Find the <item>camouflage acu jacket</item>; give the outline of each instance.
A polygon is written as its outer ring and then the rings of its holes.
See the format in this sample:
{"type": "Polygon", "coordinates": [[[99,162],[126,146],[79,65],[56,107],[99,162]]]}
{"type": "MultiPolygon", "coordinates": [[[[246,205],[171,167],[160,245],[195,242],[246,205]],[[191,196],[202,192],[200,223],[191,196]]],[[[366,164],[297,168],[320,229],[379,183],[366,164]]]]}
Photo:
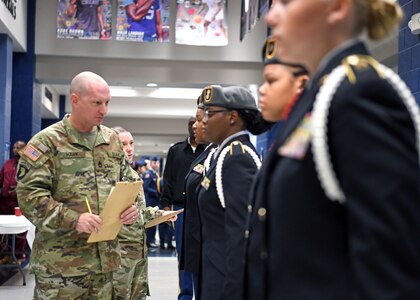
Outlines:
{"type": "Polygon", "coordinates": [[[94,146],[82,135],[72,127],[66,114],[63,120],[43,130],[33,137],[22,153],[17,174],[18,183],[17,187],[18,201],[23,213],[37,228],[37,232],[32,251],[32,272],[46,276],[60,274],[64,276],[78,276],[90,273],[103,273],[116,270],[119,265],[119,252],[117,240],[90,244],[86,242],[89,234],[77,232],[75,228],[80,214],[88,211],[85,201],[85,196],[90,204],[92,213],[100,214],[112,187],[119,180],[138,180],[137,175],[131,169],[124,153],[117,134],[112,130],[104,126],[98,126],[98,132],[94,146]]]}

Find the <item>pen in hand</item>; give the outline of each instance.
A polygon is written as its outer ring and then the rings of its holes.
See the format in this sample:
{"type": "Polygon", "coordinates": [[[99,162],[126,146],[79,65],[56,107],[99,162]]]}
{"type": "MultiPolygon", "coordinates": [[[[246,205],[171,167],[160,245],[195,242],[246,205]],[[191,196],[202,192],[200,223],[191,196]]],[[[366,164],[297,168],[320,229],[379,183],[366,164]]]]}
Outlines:
{"type": "Polygon", "coordinates": [[[88,211],[91,215],[92,213],[89,202],[88,201],[87,197],[85,197],[86,207],[87,205],[88,211]]]}

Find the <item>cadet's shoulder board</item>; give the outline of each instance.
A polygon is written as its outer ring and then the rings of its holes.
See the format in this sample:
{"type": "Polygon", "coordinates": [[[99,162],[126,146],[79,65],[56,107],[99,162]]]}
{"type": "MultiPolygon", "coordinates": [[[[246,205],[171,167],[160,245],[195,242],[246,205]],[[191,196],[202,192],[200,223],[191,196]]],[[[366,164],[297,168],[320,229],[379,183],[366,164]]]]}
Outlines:
{"type": "Polygon", "coordinates": [[[365,55],[350,55],[342,60],[342,65],[346,71],[346,75],[348,79],[351,84],[356,84],[357,80],[355,73],[353,70],[354,69],[357,71],[362,71],[367,69],[370,67],[374,69],[377,73],[379,77],[384,78],[384,76],[379,62],[374,59],[373,57],[365,55]]]}

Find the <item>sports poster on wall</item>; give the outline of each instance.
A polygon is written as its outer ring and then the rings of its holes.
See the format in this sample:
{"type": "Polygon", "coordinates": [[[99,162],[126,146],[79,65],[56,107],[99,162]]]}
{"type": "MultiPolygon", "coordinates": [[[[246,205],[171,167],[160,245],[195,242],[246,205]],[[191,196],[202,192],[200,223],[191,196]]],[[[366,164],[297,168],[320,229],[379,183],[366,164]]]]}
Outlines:
{"type": "Polygon", "coordinates": [[[227,0],[177,0],[177,10],[175,34],[175,40],[176,44],[203,46],[226,46],[228,42],[227,0]]]}
{"type": "Polygon", "coordinates": [[[258,4],[259,4],[258,0],[249,0],[248,19],[248,31],[251,31],[254,27],[256,24],[258,20],[258,13],[259,9],[258,4]]]}
{"type": "Polygon", "coordinates": [[[240,27],[240,41],[242,41],[248,31],[248,16],[247,9],[248,11],[249,0],[242,0],[241,10],[240,27]]]}
{"type": "Polygon", "coordinates": [[[259,7],[258,14],[258,18],[263,18],[268,11],[272,1],[270,0],[259,0],[259,7]]]}
{"type": "Polygon", "coordinates": [[[122,41],[149,42],[169,42],[170,16],[170,0],[118,0],[117,17],[117,30],[116,39],[122,41]]]}
{"type": "Polygon", "coordinates": [[[112,18],[112,0],[57,0],[57,38],[80,39],[107,40],[111,38],[112,18]]]}
{"type": "Polygon", "coordinates": [[[259,4],[258,0],[242,0],[241,14],[240,35],[240,41],[242,41],[246,34],[251,31],[256,24],[258,20],[259,8],[259,4]]]}

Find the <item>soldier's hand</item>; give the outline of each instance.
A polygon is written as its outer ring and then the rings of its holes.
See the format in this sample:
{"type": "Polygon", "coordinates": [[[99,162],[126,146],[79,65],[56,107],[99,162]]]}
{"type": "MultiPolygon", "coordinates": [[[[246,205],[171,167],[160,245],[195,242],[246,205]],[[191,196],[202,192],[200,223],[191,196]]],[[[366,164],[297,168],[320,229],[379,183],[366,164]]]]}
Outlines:
{"type": "MultiPolygon", "coordinates": [[[[168,220],[168,221],[173,222],[175,222],[177,219],[178,218],[176,214],[175,216],[174,216],[169,219],[168,220]]],[[[163,216],[170,214],[168,213],[173,213],[173,211],[166,211],[166,209],[163,213],[163,216]]]]}
{"type": "Polygon", "coordinates": [[[94,214],[88,213],[82,213],[79,218],[76,226],[76,230],[80,232],[90,233],[99,231],[101,227],[102,221],[99,216],[94,214]]]}
{"type": "Polygon", "coordinates": [[[121,223],[126,225],[130,224],[134,224],[138,220],[139,216],[139,212],[138,208],[134,205],[132,205],[126,210],[122,213],[120,217],[120,221],[121,223]]]}

